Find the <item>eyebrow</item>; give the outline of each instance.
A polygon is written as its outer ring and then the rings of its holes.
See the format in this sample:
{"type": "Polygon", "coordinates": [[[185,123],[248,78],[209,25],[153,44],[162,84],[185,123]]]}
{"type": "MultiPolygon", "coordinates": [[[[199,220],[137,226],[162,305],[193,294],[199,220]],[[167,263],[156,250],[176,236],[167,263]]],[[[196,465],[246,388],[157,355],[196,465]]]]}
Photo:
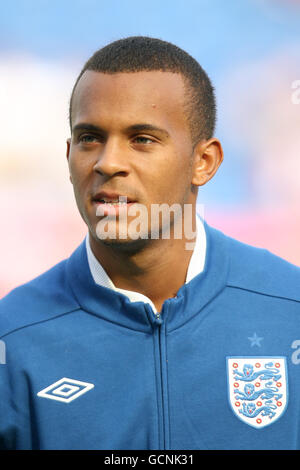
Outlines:
{"type": "Polygon", "coordinates": [[[166,130],[150,124],[144,123],[140,123],[142,124],[135,124],[130,126],[126,128],[126,131],[153,131],[162,133],[167,137],[169,137],[169,133],[166,130]]]}
{"type": "Polygon", "coordinates": [[[74,132],[80,130],[88,130],[98,132],[103,132],[103,129],[95,125],[88,123],[80,123],[76,125],[75,125],[72,130],[74,132]]]}
{"type": "MultiPolygon", "coordinates": [[[[124,132],[137,131],[153,131],[157,132],[162,133],[167,137],[169,137],[169,133],[164,129],[158,127],[151,124],[145,123],[138,123],[127,127],[124,132]]],[[[75,132],[79,130],[84,130],[97,132],[106,133],[106,131],[100,127],[93,124],[87,123],[79,123],[73,127],[73,132],[75,132]]]]}

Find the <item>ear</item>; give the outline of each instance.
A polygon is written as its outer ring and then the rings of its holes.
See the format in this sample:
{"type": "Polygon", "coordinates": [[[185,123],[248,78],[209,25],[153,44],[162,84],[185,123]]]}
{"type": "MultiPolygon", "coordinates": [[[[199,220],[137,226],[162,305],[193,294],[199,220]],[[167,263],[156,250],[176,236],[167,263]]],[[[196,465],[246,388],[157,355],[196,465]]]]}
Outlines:
{"type": "MultiPolygon", "coordinates": [[[[66,153],[67,160],[69,164],[70,149],[71,147],[71,138],[68,138],[66,142],[67,146],[66,153]]],[[[72,178],[70,174],[69,178],[71,183],[72,183],[72,178]]]]}
{"type": "Polygon", "coordinates": [[[207,183],[214,175],[217,171],[223,160],[223,150],[221,144],[218,139],[212,137],[211,139],[199,142],[196,146],[194,150],[194,163],[192,184],[196,186],[201,186],[207,183]]]}

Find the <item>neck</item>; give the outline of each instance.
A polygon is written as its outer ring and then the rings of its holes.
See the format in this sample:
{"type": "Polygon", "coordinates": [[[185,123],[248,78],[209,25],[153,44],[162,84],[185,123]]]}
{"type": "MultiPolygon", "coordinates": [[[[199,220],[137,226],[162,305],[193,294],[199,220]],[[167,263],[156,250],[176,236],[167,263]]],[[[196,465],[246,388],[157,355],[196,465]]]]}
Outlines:
{"type": "MultiPolygon", "coordinates": [[[[127,244],[121,248],[117,246],[109,245],[105,244],[90,233],[90,246],[95,256],[114,284],[117,288],[138,292],[148,297],[154,304],[159,312],[163,303],[168,298],[175,297],[178,290],[185,282],[189,264],[193,251],[192,249],[187,249],[188,244],[193,244],[196,240],[196,236],[192,239],[187,239],[183,230],[183,236],[179,239],[174,238],[174,230],[170,230],[170,239],[146,240],[142,240],[140,244],[131,245],[127,244]]],[[[196,233],[196,217],[194,213],[191,226],[194,234],[196,233]]]]}

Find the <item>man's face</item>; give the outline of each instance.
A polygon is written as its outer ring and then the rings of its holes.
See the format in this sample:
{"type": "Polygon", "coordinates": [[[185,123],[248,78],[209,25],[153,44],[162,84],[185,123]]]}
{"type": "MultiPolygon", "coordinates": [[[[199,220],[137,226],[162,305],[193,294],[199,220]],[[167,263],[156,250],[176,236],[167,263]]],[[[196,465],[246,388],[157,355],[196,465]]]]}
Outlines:
{"type": "MultiPolygon", "coordinates": [[[[160,71],[108,74],[88,71],[83,74],[75,90],[72,112],[72,136],[67,149],[71,180],[73,184],[76,201],[81,215],[87,224],[92,238],[97,238],[96,227],[101,217],[96,215],[101,199],[105,200],[105,194],[127,196],[127,200],[136,202],[145,206],[150,214],[152,204],[178,204],[195,203],[196,195],[192,188],[192,160],[193,148],[187,119],[184,111],[185,93],[183,78],[178,74],[160,71]]],[[[120,222],[117,215],[115,224],[120,222]]]]}

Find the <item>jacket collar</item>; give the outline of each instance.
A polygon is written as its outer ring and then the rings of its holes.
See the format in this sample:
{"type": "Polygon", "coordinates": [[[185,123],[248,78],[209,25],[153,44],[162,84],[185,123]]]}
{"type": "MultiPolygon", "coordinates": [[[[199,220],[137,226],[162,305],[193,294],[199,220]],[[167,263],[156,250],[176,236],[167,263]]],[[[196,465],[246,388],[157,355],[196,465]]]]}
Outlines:
{"type": "MultiPolygon", "coordinates": [[[[85,239],[66,262],[67,277],[77,301],[83,310],[109,321],[131,329],[147,332],[152,332],[152,326],[155,322],[155,316],[149,306],[142,302],[131,302],[128,297],[107,287],[96,284],[92,276],[87,257],[85,239]]],[[[211,227],[204,221],[204,227],[207,241],[205,263],[203,271],[181,287],[177,293],[177,297],[165,301],[162,310],[161,317],[169,331],[179,327],[201,312],[204,306],[218,294],[225,287],[228,274],[229,258],[227,237],[221,232],[211,227]]]]}
{"type": "MultiPolygon", "coordinates": [[[[89,234],[86,235],[86,243],[87,257],[91,273],[95,283],[104,287],[110,288],[127,296],[131,302],[136,302],[141,301],[149,304],[154,312],[157,313],[156,308],[152,301],[146,296],[138,292],[117,288],[107,274],[91,250],[90,243],[89,234]]],[[[196,218],[197,237],[192,256],[189,264],[185,283],[189,282],[197,275],[203,271],[205,262],[206,250],[206,236],[203,221],[198,214],[196,218]]]]}

